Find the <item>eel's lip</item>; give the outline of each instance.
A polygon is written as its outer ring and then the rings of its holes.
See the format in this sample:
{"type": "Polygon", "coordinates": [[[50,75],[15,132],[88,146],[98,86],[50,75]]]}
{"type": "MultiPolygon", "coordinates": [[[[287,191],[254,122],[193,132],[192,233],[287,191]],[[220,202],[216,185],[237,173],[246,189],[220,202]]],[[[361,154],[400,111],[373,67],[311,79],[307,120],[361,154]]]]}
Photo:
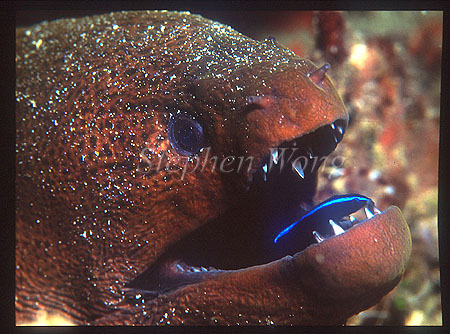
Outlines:
{"type": "MultiPolygon", "coordinates": [[[[375,287],[381,282],[389,282],[402,275],[411,251],[411,238],[409,228],[399,208],[395,206],[391,206],[386,210],[367,219],[361,221],[341,234],[333,236],[320,243],[313,244],[292,256],[288,255],[280,259],[266,264],[235,270],[218,270],[218,275],[242,271],[265,269],[272,267],[289,267],[293,265],[299,269],[307,264],[312,266],[317,273],[317,276],[325,280],[323,288],[329,286],[334,294],[337,290],[341,290],[348,285],[352,290],[357,286],[361,285],[361,274],[367,273],[363,285],[368,284],[375,287]]],[[[292,280],[291,274],[287,279],[292,280]]],[[[297,274],[302,275],[301,271],[297,274]]]]}
{"type": "MultiPolygon", "coordinates": [[[[361,297],[367,303],[367,307],[375,303],[396,285],[405,271],[406,265],[411,252],[411,238],[409,228],[399,208],[395,206],[391,206],[386,210],[352,227],[341,234],[331,237],[320,244],[316,244],[293,256],[291,260],[294,265],[291,275],[305,281],[304,275],[306,269],[309,273],[309,279],[305,280],[311,282],[311,289],[319,287],[317,298],[330,298],[345,301],[345,296],[361,297]]],[[[301,283],[307,285],[306,282],[301,283]]]]}
{"type": "Polygon", "coordinates": [[[398,208],[392,205],[390,208],[358,223],[341,234],[333,236],[319,243],[314,244],[299,252],[268,263],[236,270],[211,270],[202,272],[180,270],[180,264],[176,262],[168,263],[164,270],[172,279],[178,275],[184,283],[157,294],[162,297],[190,293],[191,290],[198,291],[223,284],[229,286],[235,284],[249,293],[261,294],[260,288],[269,289],[273,287],[292,298],[304,300],[310,298],[320,304],[329,302],[338,303],[356,303],[347,307],[342,307],[343,311],[339,316],[344,320],[350,316],[374,304],[397,284],[404,272],[406,264],[411,252],[411,239],[408,226],[398,208]],[[187,283],[191,277],[192,283],[187,283]]]}

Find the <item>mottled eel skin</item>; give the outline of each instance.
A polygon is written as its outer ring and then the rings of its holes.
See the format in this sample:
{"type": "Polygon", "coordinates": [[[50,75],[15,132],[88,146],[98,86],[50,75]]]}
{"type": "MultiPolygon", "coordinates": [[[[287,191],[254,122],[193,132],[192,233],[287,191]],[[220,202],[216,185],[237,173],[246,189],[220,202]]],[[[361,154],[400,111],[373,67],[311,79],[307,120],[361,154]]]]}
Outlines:
{"type": "MultiPolygon", "coordinates": [[[[226,26],[188,13],[146,11],[120,13],[43,23],[17,31],[16,148],[16,318],[17,324],[32,323],[40,312],[61,317],[74,324],[292,324],[297,325],[342,324],[350,316],[373,305],[399,282],[410,254],[411,242],[408,228],[398,208],[392,207],[342,234],[295,254],[238,270],[221,271],[190,284],[132,302],[126,296],[124,287],[164,254],[169,247],[200,227],[223,215],[238,202],[246,201],[247,188],[260,164],[236,173],[221,173],[218,169],[206,168],[182,176],[183,160],[175,161],[167,168],[144,175],[139,169],[143,162],[140,152],[149,147],[147,159],[154,161],[164,153],[167,159],[181,156],[171,146],[167,134],[170,115],[180,110],[195,118],[203,128],[205,143],[219,159],[229,156],[253,156],[257,163],[280,143],[299,137],[337,120],[348,122],[344,106],[328,77],[311,75],[317,68],[313,63],[298,57],[272,40],[254,41],[226,26]]],[[[233,224],[227,217],[220,222],[233,224]]],[[[202,158],[207,152],[203,150],[197,156],[202,158]]],[[[245,242],[235,246],[245,248],[245,242]]]]}

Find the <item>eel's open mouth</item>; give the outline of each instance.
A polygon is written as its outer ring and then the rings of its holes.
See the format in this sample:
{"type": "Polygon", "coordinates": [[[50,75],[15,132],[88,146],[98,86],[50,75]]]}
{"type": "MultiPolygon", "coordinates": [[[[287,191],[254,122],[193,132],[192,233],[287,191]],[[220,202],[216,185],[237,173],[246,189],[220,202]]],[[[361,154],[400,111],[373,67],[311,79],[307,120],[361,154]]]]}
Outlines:
{"type": "Polygon", "coordinates": [[[257,170],[253,173],[248,198],[240,207],[232,208],[228,214],[205,225],[174,245],[143,273],[127,285],[126,291],[132,297],[137,294],[149,297],[170,293],[183,287],[212,279],[223,274],[274,263],[295,257],[309,247],[319,247],[332,239],[345,237],[348,231],[375,220],[382,214],[370,199],[360,195],[350,195],[334,197],[313,208],[313,199],[317,183],[317,170],[326,157],[334,150],[343,137],[347,124],[347,120],[339,119],[332,123],[321,127],[310,133],[280,144],[260,161],[257,170]],[[350,214],[363,209],[366,218],[358,220],[350,214]]]}

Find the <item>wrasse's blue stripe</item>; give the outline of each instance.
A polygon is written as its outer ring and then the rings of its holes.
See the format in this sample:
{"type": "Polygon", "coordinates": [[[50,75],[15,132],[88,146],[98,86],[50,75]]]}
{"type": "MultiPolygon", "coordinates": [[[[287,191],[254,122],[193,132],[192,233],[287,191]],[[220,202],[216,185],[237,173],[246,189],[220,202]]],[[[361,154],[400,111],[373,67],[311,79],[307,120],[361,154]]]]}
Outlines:
{"type": "Polygon", "coordinates": [[[338,203],[349,202],[356,200],[356,201],[360,201],[369,202],[370,200],[369,198],[358,196],[351,196],[349,197],[343,197],[324,202],[307,213],[303,216],[297,221],[292,224],[279,233],[274,240],[274,243],[276,243],[278,239],[286,234],[296,225],[301,221],[317,212],[318,211],[324,208],[338,203]]]}

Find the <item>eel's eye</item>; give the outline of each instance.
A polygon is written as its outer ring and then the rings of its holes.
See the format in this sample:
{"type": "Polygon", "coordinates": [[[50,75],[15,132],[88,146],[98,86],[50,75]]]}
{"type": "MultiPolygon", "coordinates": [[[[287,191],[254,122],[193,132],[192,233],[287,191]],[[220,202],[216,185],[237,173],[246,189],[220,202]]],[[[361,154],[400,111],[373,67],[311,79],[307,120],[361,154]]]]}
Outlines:
{"type": "Polygon", "coordinates": [[[178,153],[185,156],[189,156],[198,153],[203,146],[204,141],[203,130],[201,125],[196,120],[185,114],[171,114],[168,126],[168,138],[173,149],[178,153]]]}

